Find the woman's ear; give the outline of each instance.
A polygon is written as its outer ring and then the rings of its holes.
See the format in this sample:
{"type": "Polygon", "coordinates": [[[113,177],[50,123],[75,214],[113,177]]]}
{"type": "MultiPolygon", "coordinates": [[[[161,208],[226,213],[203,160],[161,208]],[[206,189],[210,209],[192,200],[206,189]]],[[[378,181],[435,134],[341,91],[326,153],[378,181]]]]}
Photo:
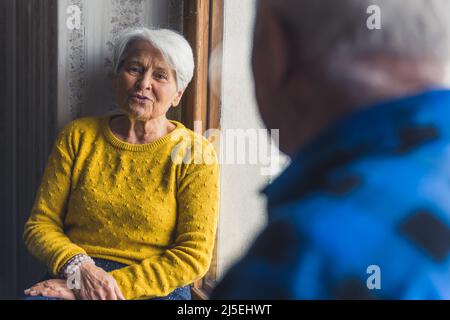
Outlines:
{"type": "Polygon", "coordinates": [[[173,100],[172,102],[172,106],[174,107],[178,106],[179,103],[183,95],[184,91],[183,89],[182,91],[178,91],[176,96],[173,100]]]}

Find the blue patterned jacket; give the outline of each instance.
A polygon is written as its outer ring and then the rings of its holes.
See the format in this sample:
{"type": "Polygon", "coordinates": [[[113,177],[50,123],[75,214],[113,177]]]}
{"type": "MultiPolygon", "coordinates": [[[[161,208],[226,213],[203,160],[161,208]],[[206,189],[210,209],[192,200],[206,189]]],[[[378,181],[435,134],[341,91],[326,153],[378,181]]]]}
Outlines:
{"type": "Polygon", "coordinates": [[[414,96],[375,105],[351,115],[327,130],[293,159],[289,167],[270,185],[263,190],[268,199],[268,224],[243,259],[229,271],[213,293],[212,299],[450,299],[450,91],[437,89],[414,96]]]}

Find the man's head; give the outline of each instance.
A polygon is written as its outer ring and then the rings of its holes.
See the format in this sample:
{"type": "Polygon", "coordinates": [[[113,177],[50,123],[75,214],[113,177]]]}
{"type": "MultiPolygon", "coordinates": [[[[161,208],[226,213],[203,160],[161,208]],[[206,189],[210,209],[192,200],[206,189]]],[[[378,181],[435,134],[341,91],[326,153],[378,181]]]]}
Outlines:
{"type": "Polygon", "coordinates": [[[450,56],[450,0],[257,0],[258,4],[253,47],[253,67],[257,100],[263,120],[269,128],[280,129],[280,149],[291,156],[321,130],[352,110],[382,100],[403,96],[444,84],[444,71],[450,56]],[[381,29],[368,28],[368,20],[378,18],[381,22],[381,29]],[[374,4],[380,8],[380,17],[376,11],[368,11],[374,4]]]}

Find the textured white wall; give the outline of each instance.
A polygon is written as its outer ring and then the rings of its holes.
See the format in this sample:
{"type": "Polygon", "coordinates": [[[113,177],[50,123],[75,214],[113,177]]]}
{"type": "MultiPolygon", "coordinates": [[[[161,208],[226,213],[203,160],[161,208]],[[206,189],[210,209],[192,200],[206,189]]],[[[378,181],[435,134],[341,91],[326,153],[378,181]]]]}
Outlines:
{"type": "MultiPolygon", "coordinates": [[[[222,90],[222,104],[221,125],[222,129],[236,128],[247,129],[252,128],[256,129],[263,128],[256,106],[250,62],[251,45],[253,28],[254,6],[254,0],[224,0],[224,28],[222,90]]],[[[264,198],[259,195],[259,190],[267,183],[268,178],[260,174],[261,166],[257,165],[251,165],[223,164],[221,174],[221,199],[218,247],[218,274],[220,278],[235,260],[239,258],[245,252],[255,236],[266,221],[265,204],[264,198]]]]}

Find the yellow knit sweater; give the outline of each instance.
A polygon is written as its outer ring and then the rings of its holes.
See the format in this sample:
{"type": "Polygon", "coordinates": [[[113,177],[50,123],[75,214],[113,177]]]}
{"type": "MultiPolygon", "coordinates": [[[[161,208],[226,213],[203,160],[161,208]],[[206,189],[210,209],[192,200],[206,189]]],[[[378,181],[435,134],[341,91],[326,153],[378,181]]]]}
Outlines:
{"type": "Polygon", "coordinates": [[[210,143],[175,120],[176,129],[165,136],[149,144],[129,144],[117,138],[110,129],[109,123],[111,116],[79,118],[68,124],[59,134],[48,161],[30,217],[26,223],[23,238],[30,252],[47,266],[55,276],[70,258],[80,253],[127,264],[127,267],[110,272],[117,282],[126,299],[141,299],[168,295],[175,288],[189,284],[203,276],[208,270],[212,256],[218,213],[219,190],[218,186],[219,170],[216,155],[210,143]]]}

